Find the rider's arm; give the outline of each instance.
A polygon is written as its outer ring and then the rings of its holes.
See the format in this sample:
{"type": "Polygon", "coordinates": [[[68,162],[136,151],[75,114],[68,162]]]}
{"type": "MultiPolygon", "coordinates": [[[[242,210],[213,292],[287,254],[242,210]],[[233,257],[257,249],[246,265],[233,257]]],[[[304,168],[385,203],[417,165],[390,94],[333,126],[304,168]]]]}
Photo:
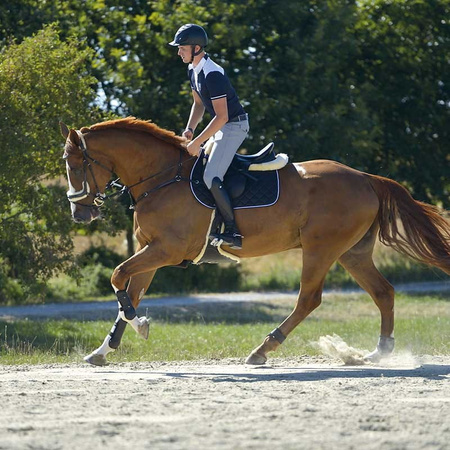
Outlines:
{"type": "Polygon", "coordinates": [[[193,138],[193,133],[203,116],[205,109],[202,101],[200,97],[197,92],[193,90],[193,103],[191,109],[190,115],[187,124],[186,129],[183,133],[183,136],[190,140],[193,138]]]}
{"type": "Polygon", "coordinates": [[[218,99],[212,100],[212,104],[214,109],[215,115],[208,125],[205,128],[188,146],[188,149],[191,154],[198,154],[199,149],[201,144],[206,141],[211,137],[225,125],[228,121],[228,110],[227,101],[226,97],[222,97],[218,99]]]}
{"type": "Polygon", "coordinates": [[[228,109],[226,96],[218,99],[211,101],[215,112],[215,115],[208,125],[205,128],[196,138],[200,143],[207,141],[211,137],[225,125],[228,121],[228,109]]]}

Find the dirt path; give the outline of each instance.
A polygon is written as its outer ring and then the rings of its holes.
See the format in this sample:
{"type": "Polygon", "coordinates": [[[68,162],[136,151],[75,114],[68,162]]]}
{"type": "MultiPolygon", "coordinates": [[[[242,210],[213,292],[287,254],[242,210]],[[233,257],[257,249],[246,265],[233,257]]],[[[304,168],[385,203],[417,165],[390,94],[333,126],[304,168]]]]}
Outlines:
{"type": "Polygon", "coordinates": [[[450,449],[450,357],[427,357],[393,360],[386,366],[349,367],[328,357],[305,357],[295,360],[272,359],[271,366],[264,368],[247,367],[237,360],[172,363],[154,363],[114,364],[102,369],[85,365],[0,366],[0,449],[153,449],[362,449],[450,449]]]}
{"type": "MultiPolygon", "coordinates": [[[[80,320],[98,318],[113,320],[117,317],[117,301],[103,301],[101,302],[83,302],[10,306],[0,306],[0,320],[31,319],[57,319],[68,318],[80,320]]],[[[139,305],[139,310],[145,313],[146,308],[161,306],[169,307],[174,306],[200,305],[209,303],[252,302],[287,299],[295,301],[297,297],[297,292],[240,292],[236,293],[203,294],[179,296],[171,296],[151,298],[144,298],[139,305]]],[[[441,282],[422,282],[399,284],[395,286],[397,292],[446,292],[450,294],[450,280],[441,282]]],[[[359,293],[364,291],[358,289],[345,289],[341,290],[325,290],[323,296],[333,295],[345,293],[359,293]]]]}

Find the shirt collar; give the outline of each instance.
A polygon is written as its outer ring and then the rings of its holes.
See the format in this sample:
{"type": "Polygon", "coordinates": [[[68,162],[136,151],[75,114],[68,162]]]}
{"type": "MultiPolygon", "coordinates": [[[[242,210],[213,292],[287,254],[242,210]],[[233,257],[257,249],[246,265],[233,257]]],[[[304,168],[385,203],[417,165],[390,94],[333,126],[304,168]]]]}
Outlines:
{"type": "Polygon", "coordinates": [[[194,71],[197,76],[201,71],[203,68],[205,64],[207,59],[208,59],[208,55],[204,54],[206,55],[204,56],[196,67],[193,67],[192,63],[190,66],[194,71]]]}

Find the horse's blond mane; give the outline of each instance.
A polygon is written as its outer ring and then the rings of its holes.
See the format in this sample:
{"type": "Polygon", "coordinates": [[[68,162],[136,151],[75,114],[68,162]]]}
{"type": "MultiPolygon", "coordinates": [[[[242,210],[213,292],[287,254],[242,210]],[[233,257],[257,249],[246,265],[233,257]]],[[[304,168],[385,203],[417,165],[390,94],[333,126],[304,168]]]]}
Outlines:
{"type": "Polygon", "coordinates": [[[135,130],[145,132],[150,134],[157,138],[174,145],[179,148],[186,150],[186,139],[180,136],[178,136],[173,132],[159,127],[155,124],[149,121],[140,120],[134,117],[127,117],[127,118],[111,120],[95,124],[87,128],[84,128],[80,131],[93,131],[109,129],[124,129],[135,130]]]}

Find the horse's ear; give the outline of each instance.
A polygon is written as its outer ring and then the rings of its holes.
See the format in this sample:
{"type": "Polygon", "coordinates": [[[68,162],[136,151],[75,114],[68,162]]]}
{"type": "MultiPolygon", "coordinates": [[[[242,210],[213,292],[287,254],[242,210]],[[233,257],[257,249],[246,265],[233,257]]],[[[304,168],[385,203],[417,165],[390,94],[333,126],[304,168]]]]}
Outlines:
{"type": "Polygon", "coordinates": [[[69,132],[69,140],[73,143],[78,146],[80,145],[80,139],[77,133],[74,129],[70,129],[69,132]]]}
{"type": "Polygon", "coordinates": [[[59,122],[60,128],[61,133],[66,140],[69,134],[69,128],[61,121],[59,122]]]}
{"type": "Polygon", "coordinates": [[[69,140],[78,146],[80,145],[80,141],[79,137],[77,133],[74,129],[69,129],[63,122],[59,122],[61,131],[62,134],[65,139],[69,138],[69,140]]]}

